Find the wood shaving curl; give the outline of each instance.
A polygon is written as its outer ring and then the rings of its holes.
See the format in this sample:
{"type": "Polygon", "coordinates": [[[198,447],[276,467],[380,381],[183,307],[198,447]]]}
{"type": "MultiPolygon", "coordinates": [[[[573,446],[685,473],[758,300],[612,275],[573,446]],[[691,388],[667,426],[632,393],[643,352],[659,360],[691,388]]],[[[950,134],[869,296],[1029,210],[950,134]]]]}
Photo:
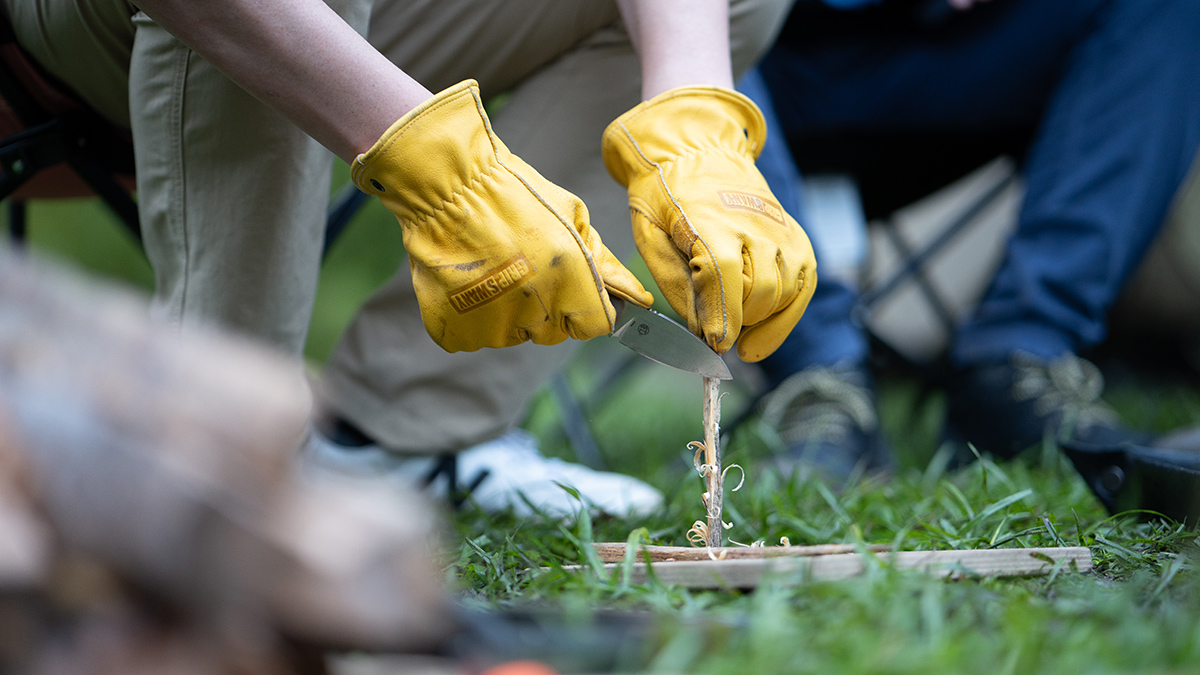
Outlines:
{"type": "Polygon", "coordinates": [[[704,478],[711,474],[715,474],[720,468],[715,464],[704,463],[701,459],[701,454],[707,454],[707,448],[702,441],[690,441],[687,445],[687,449],[694,449],[693,465],[700,477],[704,478]]]}
{"type": "Polygon", "coordinates": [[[736,468],[740,471],[741,477],[737,486],[732,488],[731,492],[737,492],[743,485],[746,477],[746,473],[743,467],[738,464],[734,463],[729,465],[722,471],[721,478],[723,483],[726,473],[731,469],[736,468]]]}

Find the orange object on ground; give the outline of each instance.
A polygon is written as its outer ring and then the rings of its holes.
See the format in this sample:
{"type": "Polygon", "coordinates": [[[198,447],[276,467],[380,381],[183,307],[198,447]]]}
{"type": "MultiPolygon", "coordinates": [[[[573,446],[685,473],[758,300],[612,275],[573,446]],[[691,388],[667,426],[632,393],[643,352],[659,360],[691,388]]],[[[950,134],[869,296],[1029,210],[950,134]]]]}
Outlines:
{"type": "Polygon", "coordinates": [[[530,660],[520,660],[503,663],[483,671],[480,675],[558,675],[557,671],[542,663],[530,660]]]}

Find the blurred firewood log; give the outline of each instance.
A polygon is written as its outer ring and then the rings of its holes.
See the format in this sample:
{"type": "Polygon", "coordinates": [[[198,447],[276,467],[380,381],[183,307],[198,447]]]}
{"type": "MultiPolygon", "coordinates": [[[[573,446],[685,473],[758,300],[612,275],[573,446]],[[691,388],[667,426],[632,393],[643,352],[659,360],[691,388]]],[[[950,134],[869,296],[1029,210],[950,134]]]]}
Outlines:
{"type": "MultiPolygon", "coordinates": [[[[53,270],[36,268],[0,251],[0,597],[12,587],[48,589],[55,555],[80,553],[106,567],[131,587],[170,606],[186,628],[146,627],[143,621],[81,623],[81,637],[115,630],[137,644],[144,637],[166,649],[240,642],[256,645],[250,649],[215,649],[214,654],[269,654],[285,639],[318,647],[417,650],[436,645],[451,627],[437,556],[437,513],[414,495],[316,474],[302,475],[292,462],[306,429],[311,402],[299,362],[219,333],[177,332],[148,320],[144,301],[53,270]]],[[[208,667],[195,671],[179,666],[157,672],[226,672],[208,667]]]]}

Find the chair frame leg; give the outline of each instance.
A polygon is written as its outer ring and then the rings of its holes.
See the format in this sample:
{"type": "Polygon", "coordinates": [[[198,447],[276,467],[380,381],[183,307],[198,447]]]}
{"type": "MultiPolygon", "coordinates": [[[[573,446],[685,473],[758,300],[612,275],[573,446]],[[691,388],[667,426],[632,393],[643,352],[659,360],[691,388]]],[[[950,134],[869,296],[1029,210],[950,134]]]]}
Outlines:
{"type": "Polygon", "coordinates": [[[8,209],[9,237],[14,249],[23,250],[26,246],[27,233],[26,206],[25,202],[20,200],[10,200],[8,209]]]}

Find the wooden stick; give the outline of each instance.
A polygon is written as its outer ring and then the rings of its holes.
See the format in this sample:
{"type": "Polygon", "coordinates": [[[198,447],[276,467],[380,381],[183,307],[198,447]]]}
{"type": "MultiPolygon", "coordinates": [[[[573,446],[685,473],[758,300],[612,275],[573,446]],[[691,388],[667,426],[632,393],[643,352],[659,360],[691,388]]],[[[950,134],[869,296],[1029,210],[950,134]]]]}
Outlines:
{"type": "Polygon", "coordinates": [[[707,545],[710,549],[723,547],[723,526],[722,521],[723,499],[723,482],[719,442],[719,424],[720,416],[719,393],[719,379],[704,377],[705,396],[703,411],[704,427],[705,461],[708,467],[705,477],[707,492],[706,506],[707,524],[707,545]]]}
{"type": "MultiPolygon", "coordinates": [[[[839,580],[863,574],[867,567],[862,555],[856,552],[826,555],[717,560],[707,559],[673,562],[635,563],[630,579],[631,583],[646,583],[651,567],[656,578],[664,584],[676,584],[691,588],[754,588],[767,579],[796,582],[839,580]]],[[[1030,576],[1049,574],[1058,564],[1063,572],[1089,573],[1092,568],[1091,553],[1086,547],[1051,547],[1024,549],[991,549],[912,551],[877,554],[878,561],[895,569],[915,569],[945,578],[1030,576]]],[[[606,563],[605,570],[614,570],[622,563],[606,563]]],[[[586,569],[583,565],[566,569],[586,569]]]]}
{"type": "MultiPolygon", "coordinates": [[[[718,559],[722,560],[771,558],[778,557],[799,557],[851,553],[860,549],[854,544],[824,544],[826,545],[792,546],[725,547],[714,549],[691,547],[643,545],[638,547],[639,554],[637,560],[642,563],[648,555],[651,562],[670,562],[718,559]]],[[[602,562],[621,562],[624,558],[626,550],[626,542],[615,542],[611,543],[594,543],[593,546],[602,562]]],[[[873,552],[882,552],[889,551],[890,547],[886,545],[866,545],[866,549],[873,552]]]]}

